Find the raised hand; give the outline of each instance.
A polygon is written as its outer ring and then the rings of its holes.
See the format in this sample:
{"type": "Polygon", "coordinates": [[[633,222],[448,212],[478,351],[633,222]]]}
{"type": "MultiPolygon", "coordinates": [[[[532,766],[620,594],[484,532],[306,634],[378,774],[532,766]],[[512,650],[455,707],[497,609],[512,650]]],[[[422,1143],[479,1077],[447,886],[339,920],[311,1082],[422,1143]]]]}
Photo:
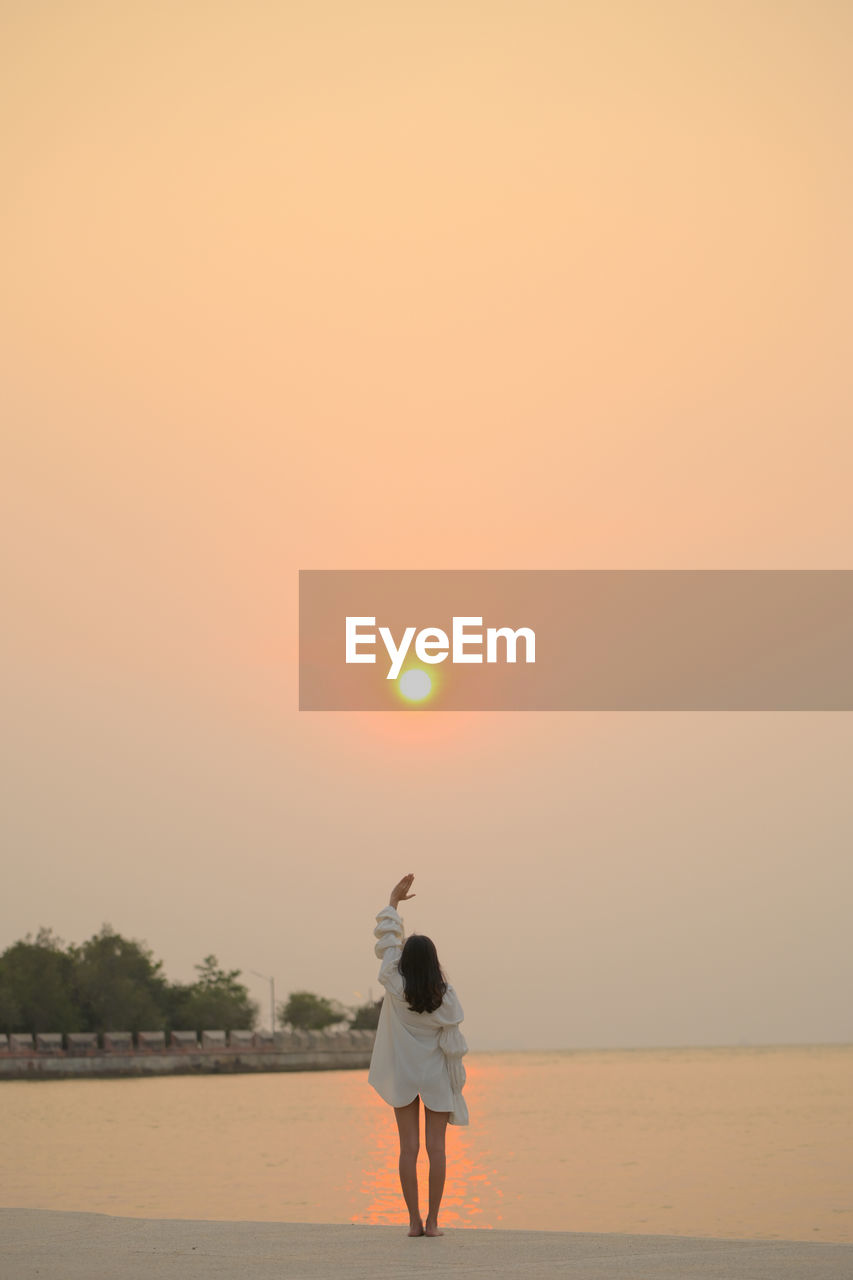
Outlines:
{"type": "Polygon", "coordinates": [[[391,906],[396,910],[399,902],[407,900],[417,895],[409,892],[415,875],[412,873],[404,876],[392,889],[389,901],[391,906]]]}

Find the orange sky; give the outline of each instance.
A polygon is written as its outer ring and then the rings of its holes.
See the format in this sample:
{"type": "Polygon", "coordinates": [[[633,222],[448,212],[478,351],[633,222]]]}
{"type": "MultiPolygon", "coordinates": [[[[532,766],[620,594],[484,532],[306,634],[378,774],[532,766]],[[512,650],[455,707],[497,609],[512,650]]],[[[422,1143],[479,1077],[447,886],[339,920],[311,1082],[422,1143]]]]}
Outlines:
{"type": "Polygon", "coordinates": [[[275,973],[282,993],[303,985],[348,1000],[374,983],[371,918],[399,873],[416,870],[421,890],[406,919],[434,936],[463,996],[472,1045],[553,1046],[849,1038],[850,717],[842,715],[304,715],[296,713],[296,597],[298,568],[851,568],[850,226],[853,220],[851,8],[841,2],[521,4],[245,4],[5,6],[0,87],[3,171],[4,599],[4,845],[13,868],[0,902],[0,949],[43,922],[78,941],[103,923],[148,940],[176,979],[212,949],[226,965],[275,973]]]}

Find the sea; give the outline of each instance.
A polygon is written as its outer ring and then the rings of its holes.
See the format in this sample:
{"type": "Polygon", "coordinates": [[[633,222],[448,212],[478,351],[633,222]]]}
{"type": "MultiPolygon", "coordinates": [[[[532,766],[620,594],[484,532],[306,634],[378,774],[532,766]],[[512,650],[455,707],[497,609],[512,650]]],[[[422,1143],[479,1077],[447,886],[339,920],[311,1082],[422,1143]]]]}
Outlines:
{"type": "MultiPolygon", "coordinates": [[[[466,1059],[469,1127],[448,1127],[448,1173],[441,1225],[450,1228],[671,1234],[728,1238],[853,1242],[853,1045],[471,1053],[466,1059]]],[[[366,1070],[127,1079],[0,1082],[0,1204],[141,1217],[403,1225],[406,1219],[397,1177],[397,1139],[393,1111],[368,1087],[366,1070]]],[[[427,1166],[423,1148],[419,1168],[425,1195],[427,1166]]]]}

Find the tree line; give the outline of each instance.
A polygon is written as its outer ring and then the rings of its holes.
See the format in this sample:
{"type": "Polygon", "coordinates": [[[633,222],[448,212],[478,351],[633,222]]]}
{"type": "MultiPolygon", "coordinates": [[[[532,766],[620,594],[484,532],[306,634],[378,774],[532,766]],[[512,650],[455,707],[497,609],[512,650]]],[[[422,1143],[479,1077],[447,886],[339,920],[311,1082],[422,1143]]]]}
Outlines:
{"type": "MultiPolygon", "coordinates": [[[[241,970],[224,970],[212,953],[194,967],[198,976],[192,984],[168,981],[159,962],[144,942],[126,939],[107,925],[85,943],[67,945],[46,927],[9,946],[0,956],[0,1033],[21,1034],[122,1031],[235,1030],[254,1030],[260,1009],[241,980],[241,970]]],[[[318,1029],[339,1024],[360,1028],[376,1026],[381,1002],[351,1008],[310,992],[294,992],[276,1008],[278,1024],[298,1029],[318,1029]]]]}

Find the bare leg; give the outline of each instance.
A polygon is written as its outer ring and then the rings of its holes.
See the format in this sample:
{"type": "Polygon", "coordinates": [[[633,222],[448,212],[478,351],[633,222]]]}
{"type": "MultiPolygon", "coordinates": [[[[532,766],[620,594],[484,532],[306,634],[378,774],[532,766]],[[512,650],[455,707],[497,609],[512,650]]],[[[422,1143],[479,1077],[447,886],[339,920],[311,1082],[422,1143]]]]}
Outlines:
{"type": "Polygon", "coordinates": [[[409,1214],[410,1222],[409,1236],[420,1236],[424,1234],[424,1226],[419,1212],[417,1174],[417,1160],[419,1148],[419,1114],[420,1098],[416,1097],[413,1102],[404,1107],[394,1108],[400,1140],[399,1173],[402,1191],[409,1214]]]}
{"type": "Polygon", "coordinates": [[[438,1229],[438,1214],[445,1184],[446,1168],[445,1137],[449,1116],[449,1112],[434,1112],[425,1106],[425,1138],[429,1161],[429,1207],[425,1227],[425,1236],[440,1236],[444,1233],[438,1229]]]}

